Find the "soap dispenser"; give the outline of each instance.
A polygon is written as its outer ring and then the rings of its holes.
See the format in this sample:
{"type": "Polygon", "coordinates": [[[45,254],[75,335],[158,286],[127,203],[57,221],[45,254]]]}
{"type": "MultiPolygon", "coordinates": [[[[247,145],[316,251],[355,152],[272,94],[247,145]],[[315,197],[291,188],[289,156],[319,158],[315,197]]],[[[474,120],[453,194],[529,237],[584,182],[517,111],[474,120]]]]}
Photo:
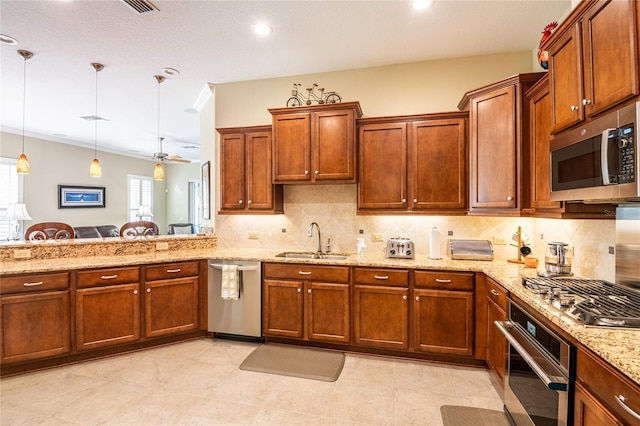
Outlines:
{"type": "Polygon", "coordinates": [[[356,238],[357,244],[357,254],[360,255],[364,255],[365,249],[366,249],[366,245],[364,241],[364,238],[356,238]]]}

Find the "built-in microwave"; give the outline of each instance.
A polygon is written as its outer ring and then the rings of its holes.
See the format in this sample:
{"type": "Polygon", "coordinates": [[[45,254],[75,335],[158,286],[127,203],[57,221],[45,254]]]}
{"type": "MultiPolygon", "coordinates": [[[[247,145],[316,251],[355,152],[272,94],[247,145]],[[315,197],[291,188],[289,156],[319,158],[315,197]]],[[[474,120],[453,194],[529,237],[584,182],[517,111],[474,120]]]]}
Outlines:
{"type": "Polygon", "coordinates": [[[584,125],[557,135],[550,143],[550,157],[551,201],[575,201],[596,202],[630,200],[640,201],[640,183],[638,176],[640,169],[637,141],[635,135],[640,119],[640,102],[636,102],[595,119],[584,125]]]}

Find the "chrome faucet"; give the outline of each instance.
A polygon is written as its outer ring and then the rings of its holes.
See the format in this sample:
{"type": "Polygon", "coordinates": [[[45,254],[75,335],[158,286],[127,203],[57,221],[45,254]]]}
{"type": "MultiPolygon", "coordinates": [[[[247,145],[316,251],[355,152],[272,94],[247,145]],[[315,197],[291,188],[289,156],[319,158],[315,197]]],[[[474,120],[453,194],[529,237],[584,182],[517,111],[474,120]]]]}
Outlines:
{"type": "Polygon", "coordinates": [[[322,253],[322,245],[321,234],[319,225],[315,222],[312,222],[309,226],[307,232],[309,237],[313,237],[313,226],[315,225],[317,229],[318,239],[318,247],[317,251],[318,253],[322,253]]]}

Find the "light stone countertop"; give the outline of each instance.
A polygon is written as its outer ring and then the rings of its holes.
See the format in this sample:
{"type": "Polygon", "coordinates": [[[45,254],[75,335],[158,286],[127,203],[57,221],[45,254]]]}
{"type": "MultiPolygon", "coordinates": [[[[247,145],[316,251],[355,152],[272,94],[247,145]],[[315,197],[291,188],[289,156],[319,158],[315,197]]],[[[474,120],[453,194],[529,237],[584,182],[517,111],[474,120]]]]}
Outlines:
{"type": "Polygon", "coordinates": [[[71,257],[62,259],[34,260],[5,262],[0,263],[0,274],[8,275],[62,271],[72,269],[96,268],[205,259],[247,260],[305,264],[336,265],[390,268],[422,269],[433,270],[482,272],[494,279],[509,291],[592,351],[597,354],[640,386],[640,329],[624,329],[589,327],[577,323],[568,316],[551,309],[534,294],[525,289],[521,284],[522,276],[535,276],[536,270],[502,260],[482,261],[452,260],[446,257],[441,260],[433,260],[418,254],[414,260],[388,259],[382,254],[368,253],[362,256],[352,254],[345,260],[325,259],[298,259],[275,257],[281,250],[259,249],[240,249],[202,248],[193,250],[175,250],[132,255],[71,257]]]}

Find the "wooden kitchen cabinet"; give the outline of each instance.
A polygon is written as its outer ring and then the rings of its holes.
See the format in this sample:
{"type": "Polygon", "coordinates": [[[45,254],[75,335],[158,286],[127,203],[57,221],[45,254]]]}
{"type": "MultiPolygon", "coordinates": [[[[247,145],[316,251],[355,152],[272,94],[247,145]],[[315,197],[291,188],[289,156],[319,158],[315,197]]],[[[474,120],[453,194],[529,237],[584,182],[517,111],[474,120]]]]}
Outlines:
{"type": "Polygon", "coordinates": [[[57,273],[53,274],[39,274],[1,277],[0,282],[1,293],[0,302],[0,364],[7,364],[58,356],[67,354],[71,351],[70,294],[70,286],[69,273],[57,273]]]}
{"type": "Polygon", "coordinates": [[[463,214],[466,210],[466,154],[467,150],[466,125],[468,114],[455,112],[412,116],[369,118],[358,120],[359,152],[358,213],[378,213],[395,212],[463,214]]]}
{"type": "Polygon", "coordinates": [[[255,127],[217,129],[220,135],[221,201],[220,214],[232,214],[247,213],[251,214],[266,213],[283,213],[283,186],[272,184],[272,143],[271,126],[253,126],[255,127]]]}
{"type": "Polygon", "coordinates": [[[343,183],[356,183],[356,119],[363,115],[358,102],[337,103],[301,107],[273,108],[268,110],[272,114],[273,132],[273,184],[343,183]]]}
{"type": "Polygon", "coordinates": [[[139,267],[125,267],[121,268],[100,269],[77,272],[76,311],[76,343],[78,351],[100,348],[139,340],[141,331],[140,290],[140,272],[139,267]]]}
{"type": "Polygon", "coordinates": [[[145,337],[154,337],[184,332],[198,329],[199,323],[199,301],[198,297],[199,277],[199,266],[198,261],[190,262],[164,264],[147,266],[145,270],[145,293],[144,298],[145,328],[145,337]]]}
{"type": "Polygon", "coordinates": [[[602,405],[598,399],[583,387],[580,383],[576,383],[575,388],[574,423],[577,426],[599,426],[624,425],[620,421],[616,419],[614,415],[602,405]]]}
{"type": "Polygon", "coordinates": [[[355,271],[354,300],[353,308],[354,340],[355,345],[379,348],[407,350],[409,346],[408,316],[409,272],[405,270],[366,268],[357,267],[355,271]]]}
{"type": "Polygon", "coordinates": [[[349,267],[296,264],[272,264],[266,263],[264,267],[263,294],[263,332],[265,336],[284,337],[314,341],[349,344],[351,338],[350,325],[350,300],[349,267]]]}
{"type": "Polygon", "coordinates": [[[475,325],[474,316],[474,275],[470,273],[415,271],[415,287],[413,291],[414,335],[413,344],[415,351],[420,351],[461,356],[472,356],[474,348],[475,325]]]}
{"type": "Polygon", "coordinates": [[[529,104],[523,94],[545,74],[543,72],[516,75],[492,84],[466,93],[459,104],[459,110],[469,110],[469,167],[470,185],[469,214],[494,215],[526,215],[530,213],[529,130],[529,104]]]}
{"type": "Polygon", "coordinates": [[[549,72],[551,85],[553,132],[557,133],[607,109],[639,94],[638,83],[638,26],[637,22],[638,4],[635,0],[601,1],[583,1],[573,10],[571,14],[555,32],[543,48],[549,51],[549,72]]]}
{"type": "Polygon", "coordinates": [[[508,303],[507,298],[508,294],[506,290],[492,279],[487,277],[486,282],[487,316],[487,344],[486,363],[494,375],[498,383],[504,388],[504,381],[506,374],[508,352],[508,344],[506,338],[495,325],[495,321],[507,321],[507,315],[508,303]]]}

